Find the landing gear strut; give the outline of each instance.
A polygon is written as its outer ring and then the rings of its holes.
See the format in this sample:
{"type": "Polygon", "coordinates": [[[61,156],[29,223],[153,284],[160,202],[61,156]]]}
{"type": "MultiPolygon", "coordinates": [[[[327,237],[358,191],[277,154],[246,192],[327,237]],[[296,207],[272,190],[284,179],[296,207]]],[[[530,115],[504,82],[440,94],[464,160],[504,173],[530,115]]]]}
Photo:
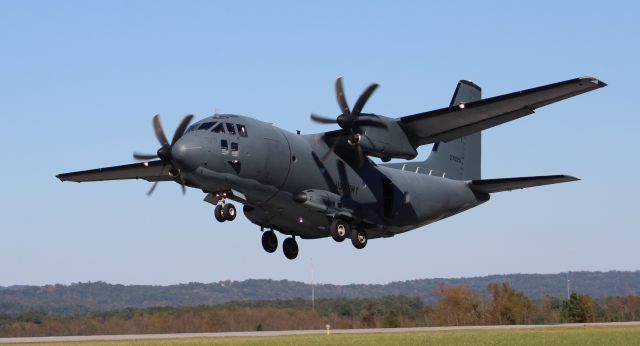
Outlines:
{"type": "Polygon", "coordinates": [[[292,260],[296,258],[298,254],[298,245],[294,237],[289,237],[291,238],[286,238],[283,243],[283,251],[285,255],[288,259],[292,260]]]}
{"type": "Polygon", "coordinates": [[[235,206],[230,203],[225,204],[224,202],[216,206],[214,210],[214,215],[217,221],[220,222],[228,221],[232,221],[236,218],[237,212],[235,206]]]}

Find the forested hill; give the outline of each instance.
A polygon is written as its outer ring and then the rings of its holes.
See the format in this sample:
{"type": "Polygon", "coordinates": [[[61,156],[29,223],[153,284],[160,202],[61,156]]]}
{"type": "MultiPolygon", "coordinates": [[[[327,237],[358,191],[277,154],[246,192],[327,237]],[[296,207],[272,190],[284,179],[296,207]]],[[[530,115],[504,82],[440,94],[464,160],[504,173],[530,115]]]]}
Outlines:
{"type": "MultiPolygon", "coordinates": [[[[16,313],[30,311],[39,311],[57,314],[69,314],[137,307],[216,305],[231,301],[288,299],[297,298],[310,299],[311,289],[310,284],[284,280],[258,280],[252,279],[243,281],[225,281],[207,284],[193,283],[165,286],[108,284],[103,282],[79,283],[68,285],[22,286],[0,287],[0,313],[16,313]]],[[[401,295],[419,297],[426,303],[434,303],[436,299],[435,291],[441,284],[447,286],[464,285],[483,295],[488,284],[506,282],[532,299],[540,298],[546,294],[562,298],[567,296],[567,277],[565,272],[558,274],[516,274],[454,279],[423,279],[382,284],[357,284],[345,285],[317,284],[315,288],[315,298],[369,298],[393,295],[401,295]]],[[[640,271],[629,272],[612,271],[608,272],[570,272],[569,277],[572,291],[589,295],[595,298],[621,295],[640,294],[640,271]]]]}

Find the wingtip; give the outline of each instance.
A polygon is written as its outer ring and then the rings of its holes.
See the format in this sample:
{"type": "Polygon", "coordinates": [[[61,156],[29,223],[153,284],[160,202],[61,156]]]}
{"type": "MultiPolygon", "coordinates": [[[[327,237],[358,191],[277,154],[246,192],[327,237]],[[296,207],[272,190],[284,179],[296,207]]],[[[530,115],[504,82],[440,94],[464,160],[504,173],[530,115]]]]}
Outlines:
{"type": "Polygon", "coordinates": [[[589,81],[590,82],[597,85],[599,88],[604,87],[606,87],[608,84],[602,81],[597,78],[590,76],[583,76],[585,77],[581,77],[580,79],[589,81]]]}
{"type": "Polygon", "coordinates": [[[576,181],[580,181],[581,179],[574,176],[569,175],[565,175],[566,181],[569,182],[576,181]]]}

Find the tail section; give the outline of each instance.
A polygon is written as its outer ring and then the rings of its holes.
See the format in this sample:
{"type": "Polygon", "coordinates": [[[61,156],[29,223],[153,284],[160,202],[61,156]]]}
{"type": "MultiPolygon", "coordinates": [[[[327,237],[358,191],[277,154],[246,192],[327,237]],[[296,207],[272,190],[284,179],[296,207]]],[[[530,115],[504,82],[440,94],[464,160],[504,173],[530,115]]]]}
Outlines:
{"type": "MultiPolygon", "coordinates": [[[[481,133],[480,132],[464,137],[459,138],[448,142],[439,142],[434,144],[432,151],[427,160],[418,164],[435,175],[443,175],[448,178],[459,180],[472,180],[481,179],[481,133]]],[[[449,106],[453,106],[479,100],[481,99],[481,88],[475,84],[469,81],[460,81],[456,88],[449,106]]]]}

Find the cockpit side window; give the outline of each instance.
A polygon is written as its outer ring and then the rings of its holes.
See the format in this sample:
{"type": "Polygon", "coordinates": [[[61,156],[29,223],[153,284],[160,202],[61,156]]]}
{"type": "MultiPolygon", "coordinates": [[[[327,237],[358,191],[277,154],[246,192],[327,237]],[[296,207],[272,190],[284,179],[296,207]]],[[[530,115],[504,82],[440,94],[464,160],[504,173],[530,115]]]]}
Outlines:
{"type": "Polygon", "coordinates": [[[186,131],[186,132],[190,132],[195,130],[197,126],[197,124],[192,124],[194,125],[189,126],[187,130],[186,131]]]}
{"type": "Polygon", "coordinates": [[[230,123],[226,123],[226,128],[229,134],[234,135],[236,134],[235,128],[234,124],[230,123]]]}
{"type": "Polygon", "coordinates": [[[239,154],[239,148],[238,143],[234,142],[232,142],[231,145],[231,155],[234,156],[238,156],[239,154]]]}
{"type": "Polygon", "coordinates": [[[224,128],[224,126],[222,122],[219,122],[214,128],[213,126],[212,132],[217,133],[225,133],[224,128]]]}
{"type": "Polygon", "coordinates": [[[228,141],[223,139],[222,141],[221,139],[221,152],[223,155],[227,155],[229,152],[228,141]]]}
{"type": "Polygon", "coordinates": [[[206,123],[202,123],[198,128],[198,130],[207,130],[212,127],[215,123],[213,122],[204,122],[206,123]]]}
{"type": "Polygon", "coordinates": [[[248,136],[247,131],[245,126],[240,124],[237,124],[237,126],[238,132],[240,137],[246,137],[248,136]]]}

